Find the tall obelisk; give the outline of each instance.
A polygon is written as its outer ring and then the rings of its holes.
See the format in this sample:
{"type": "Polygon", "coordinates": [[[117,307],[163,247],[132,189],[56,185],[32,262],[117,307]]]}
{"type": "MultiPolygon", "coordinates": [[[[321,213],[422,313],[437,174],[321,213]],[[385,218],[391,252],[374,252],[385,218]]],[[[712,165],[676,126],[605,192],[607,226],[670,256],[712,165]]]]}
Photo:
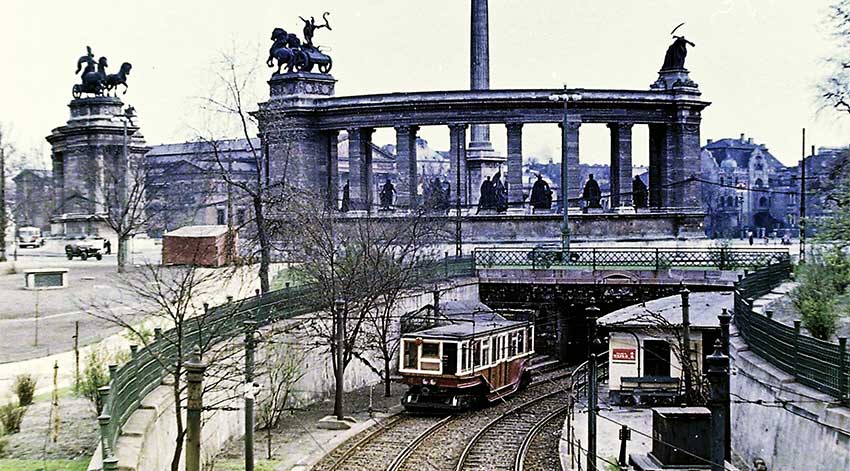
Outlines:
{"type": "MultiPolygon", "coordinates": [[[[471,0],[471,31],[470,54],[470,90],[488,90],[490,86],[489,73],[489,25],[488,0],[471,0]]],[[[486,124],[476,124],[471,126],[470,141],[467,150],[467,167],[469,174],[469,187],[471,203],[476,203],[479,197],[480,185],[486,176],[493,176],[504,162],[505,158],[496,155],[490,140],[490,127],[486,124]]],[[[505,174],[501,180],[505,181],[505,174]]]]}
{"type": "MultiPolygon", "coordinates": [[[[472,0],[471,17],[470,84],[471,90],[488,90],[490,85],[489,74],[489,35],[488,0],[472,0]]],[[[472,125],[470,141],[468,152],[471,156],[478,153],[493,153],[493,148],[490,140],[489,125],[472,125]]]]}

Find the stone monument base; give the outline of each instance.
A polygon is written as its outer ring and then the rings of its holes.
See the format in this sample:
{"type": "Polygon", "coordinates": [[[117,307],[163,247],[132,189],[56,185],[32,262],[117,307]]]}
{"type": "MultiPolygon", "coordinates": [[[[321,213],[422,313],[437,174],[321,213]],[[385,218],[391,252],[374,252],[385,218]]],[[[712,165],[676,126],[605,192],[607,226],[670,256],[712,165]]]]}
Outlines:
{"type": "Polygon", "coordinates": [[[659,71],[659,77],[654,83],[650,85],[650,88],[654,90],[665,90],[680,89],[692,91],[698,91],[698,85],[690,79],[688,70],[683,68],[681,69],[672,69],[659,71]]]}
{"type": "Polygon", "coordinates": [[[336,416],[331,415],[321,418],[316,426],[320,429],[331,430],[346,430],[351,428],[352,424],[356,423],[356,421],[353,417],[347,416],[344,417],[343,420],[338,420],[336,416]]]}
{"type": "Polygon", "coordinates": [[[290,96],[333,96],[336,81],[332,75],[326,74],[307,72],[292,72],[294,73],[274,74],[269,81],[271,98],[290,96]]]}

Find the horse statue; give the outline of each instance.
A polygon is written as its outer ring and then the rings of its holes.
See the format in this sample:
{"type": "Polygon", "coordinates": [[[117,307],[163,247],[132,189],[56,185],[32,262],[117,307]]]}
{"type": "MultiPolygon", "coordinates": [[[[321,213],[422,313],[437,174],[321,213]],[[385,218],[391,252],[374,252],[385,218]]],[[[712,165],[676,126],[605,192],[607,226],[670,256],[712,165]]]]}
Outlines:
{"type": "Polygon", "coordinates": [[[127,93],[128,88],[126,80],[131,70],[132,66],[129,62],[123,62],[118,73],[106,75],[105,86],[107,92],[114,90],[117,92],[118,85],[122,85],[125,87],[123,94],[127,93]]]}
{"type": "Polygon", "coordinates": [[[108,65],[106,57],[100,57],[96,72],[90,64],[83,72],[81,78],[83,83],[74,85],[72,92],[74,98],[80,98],[83,93],[90,93],[100,97],[103,93],[107,76],[106,69],[108,65]]]}
{"type": "Polygon", "coordinates": [[[268,67],[273,67],[273,60],[277,60],[277,69],[276,73],[280,75],[283,64],[286,64],[288,73],[291,73],[298,64],[303,62],[302,53],[300,50],[300,41],[296,35],[287,32],[281,28],[275,28],[272,33],[271,38],[273,43],[269,51],[269,56],[266,62],[268,67]]]}

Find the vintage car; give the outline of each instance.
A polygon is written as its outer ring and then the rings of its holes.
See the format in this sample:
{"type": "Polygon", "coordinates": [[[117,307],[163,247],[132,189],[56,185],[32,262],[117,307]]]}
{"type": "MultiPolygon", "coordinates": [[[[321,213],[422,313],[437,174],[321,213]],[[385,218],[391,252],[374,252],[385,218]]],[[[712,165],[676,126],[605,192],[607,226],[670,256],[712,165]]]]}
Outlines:
{"type": "Polygon", "coordinates": [[[104,239],[99,237],[89,236],[81,236],[73,239],[67,244],[65,246],[65,252],[68,259],[71,260],[75,257],[80,257],[82,260],[86,260],[90,257],[95,257],[98,261],[102,259],[104,248],[104,239]]]}
{"type": "Polygon", "coordinates": [[[44,246],[45,242],[40,228],[34,227],[20,227],[18,230],[18,247],[23,248],[31,247],[35,248],[44,246]]]}

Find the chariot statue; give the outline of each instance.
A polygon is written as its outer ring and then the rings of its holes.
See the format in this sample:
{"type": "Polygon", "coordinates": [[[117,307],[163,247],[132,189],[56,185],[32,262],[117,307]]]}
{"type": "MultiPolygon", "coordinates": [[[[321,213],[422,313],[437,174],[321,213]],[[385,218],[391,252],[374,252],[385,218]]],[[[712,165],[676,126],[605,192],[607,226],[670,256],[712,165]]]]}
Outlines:
{"type": "Polygon", "coordinates": [[[80,57],[77,62],[76,74],[81,74],[81,83],[74,85],[72,89],[72,96],[76,99],[81,98],[84,93],[96,96],[102,96],[106,93],[113,91],[117,92],[117,87],[122,84],[124,88],[123,94],[127,93],[127,78],[132,67],[130,63],[126,62],[121,65],[118,73],[114,74],[107,74],[108,61],[106,57],[101,56],[96,62],[90,46],[86,46],[86,54],[80,57]]]}
{"type": "Polygon", "coordinates": [[[289,33],[282,28],[275,28],[271,35],[272,46],[269,51],[269,56],[266,63],[269,68],[274,67],[274,61],[277,60],[277,67],[276,74],[280,74],[285,64],[287,73],[297,72],[311,72],[314,67],[318,67],[319,71],[325,74],[329,73],[332,67],[332,59],[317,46],[313,45],[313,38],[316,30],[324,28],[331,30],[328,20],[329,12],[325,12],[322,17],[325,23],[317,26],[314,16],[307,19],[299,17],[304,23],[304,44],[294,33],[289,33]]]}

